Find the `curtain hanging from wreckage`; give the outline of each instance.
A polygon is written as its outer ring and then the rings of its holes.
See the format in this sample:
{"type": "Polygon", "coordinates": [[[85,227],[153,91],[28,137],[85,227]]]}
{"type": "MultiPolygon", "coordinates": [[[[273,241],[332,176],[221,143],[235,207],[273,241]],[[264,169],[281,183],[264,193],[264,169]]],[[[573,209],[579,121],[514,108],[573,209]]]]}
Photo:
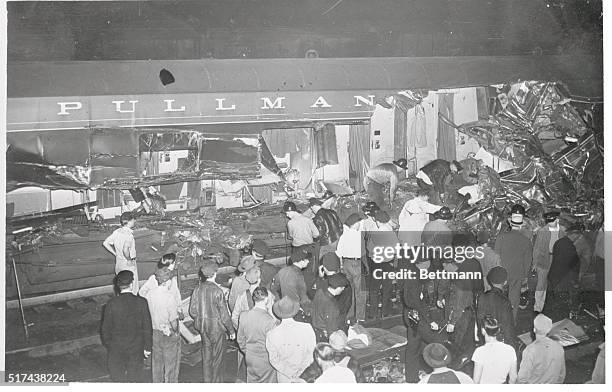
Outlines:
{"type": "Polygon", "coordinates": [[[14,140],[8,135],[7,164],[7,191],[26,186],[38,186],[50,189],[128,189],[138,186],[159,185],[207,179],[245,179],[260,177],[261,153],[261,143],[257,135],[235,135],[227,137],[214,137],[198,131],[169,131],[161,132],[157,130],[133,132],[106,129],[93,131],[84,139],[81,130],[79,138],[70,139],[71,135],[63,131],[56,135],[52,132],[35,135],[27,139],[21,138],[14,140]],[[158,159],[160,152],[187,150],[187,157],[175,171],[168,173],[158,173],[152,168],[151,159],[158,159]],[[52,140],[54,148],[44,149],[52,140]]]}

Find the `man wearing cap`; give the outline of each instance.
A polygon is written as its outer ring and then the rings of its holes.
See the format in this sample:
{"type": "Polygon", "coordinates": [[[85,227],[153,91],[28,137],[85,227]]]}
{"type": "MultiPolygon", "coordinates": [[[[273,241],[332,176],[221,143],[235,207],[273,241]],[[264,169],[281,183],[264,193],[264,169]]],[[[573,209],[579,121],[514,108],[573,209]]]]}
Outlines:
{"type": "Polygon", "coordinates": [[[381,206],[385,205],[385,201],[384,190],[387,183],[389,184],[389,205],[393,203],[395,196],[396,190],[399,180],[398,173],[407,170],[407,160],[402,158],[391,163],[382,163],[369,169],[364,179],[364,186],[368,195],[368,198],[381,206]]]}
{"type": "MultiPolygon", "coordinates": [[[[168,253],[163,255],[157,264],[157,270],[167,269],[171,274],[171,291],[175,297],[175,300],[179,307],[178,310],[179,316],[181,320],[183,319],[182,300],[178,285],[178,278],[175,272],[176,264],[176,253],[168,253]]],[[[138,293],[141,297],[146,298],[149,292],[158,286],[158,281],[154,272],[140,288],[138,293]]]]}
{"type": "Polygon", "coordinates": [[[552,320],[543,314],[538,314],[533,321],[535,337],[535,340],[524,349],[520,366],[517,383],[526,384],[563,384],[566,375],[565,356],[564,350],[560,343],[546,336],[552,328],[552,320]]]}
{"type": "MultiPolygon", "coordinates": [[[[448,221],[452,219],[453,215],[449,208],[444,206],[433,214],[434,220],[426,223],[421,234],[421,243],[425,246],[441,249],[443,252],[433,252],[430,258],[432,271],[442,270],[446,266],[445,261],[451,261],[442,258],[445,248],[451,246],[453,238],[453,232],[448,225],[448,221]]],[[[429,283],[433,284],[435,301],[440,308],[444,307],[445,299],[448,295],[450,288],[450,280],[446,279],[436,279],[429,283]]]]}
{"type": "Polygon", "coordinates": [[[453,370],[446,366],[451,362],[452,358],[450,351],[442,344],[438,343],[430,343],[423,349],[423,357],[426,363],[433,369],[432,372],[422,377],[418,384],[473,384],[473,380],[466,374],[462,372],[453,370]]]}
{"type": "Polygon", "coordinates": [[[247,370],[247,383],[277,383],[277,378],[276,372],[270,363],[269,356],[266,347],[266,334],[277,325],[277,320],[270,312],[269,307],[271,296],[265,287],[258,287],[253,290],[251,300],[254,304],[252,308],[240,314],[237,336],[237,342],[241,350],[245,355],[246,366],[247,370]]]}
{"type": "Polygon", "coordinates": [[[461,165],[456,161],[449,162],[443,159],[436,159],[423,166],[416,175],[417,181],[417,185],[422,189],[428,192],[433,201],[440,202],[442,197],[444,196],[446,186],[453,179],[451,174],[455,174],[462,170],[461,165]]]}
{"type": "Polygon", "coordinates": [[[269,289],[273,278],[279,270],[279,268],[271,264],[266,261],[266,257],[270,255],[270,250],[266,242],[260,239],[254,239],[252,243],[251,250],[251,255],[255,258],[256,262],[259,267],[261,271],[261,279],[260,286],[269,289]]]}
{"type": "MultiPolygon", "coordinates": [[[[513,316],[516,321],[521,293],[521,286],[524,279],[528,276],[531,267],[533,252],[531,241],[521,231],[523,227],[524,219],[524,214],[517,212],[513,212],[510,219],[511,231],[502,233],[497,237],[495,245],[495,251],[500,255],[501,264],[506,270],[508,274],[508,297],[513,309],[513,316]]],[[[513,207],[513,211],[518,209],[513,207]]]]}
{"type": "Polygon", "coordinates": [[[300,305],[303,311],[309,313],[312,305],[307,293],[307,287],[302,271],[310,264],[309,254],[302,251],[292,253],[291,260],[291,264],[282,268],[273,279],[271,287],[271,292],[279,299],[289,296],[300,305]]]}
{"type": "Polygon", "coordinates": [[[360,228],[361,217],[358,213],[353,213],[345,220],[343,233],[340,237],[336,251],[336,255],[340,257],[342,262],[341,265],[342,271],[349,281],[352,292],[352,296],[351,306],[349,310],[349,318],[355,321],[360,320],[365,320],[366,296],[365,287],[362,287],[362,268],[367,268],[365,261],[362,257],[361,233],[360,228]]]}
{"type": "MultiPolygon", "coordinates": [[[[315,239],[320,235],[319,231],[312,220],[305,217],[297,211],[297,206],[292,202],[286,202],[283,206],[283,212],[288,219],[287,226],[287,239],[291,241],[292,249],[292,253],[303,251],[310,253],[313,257],[314,264],[318,264],[318,249],[315,243],[315,239]]],[[[312,272],[316,271],[313,267],[312,272]]]]}
{"type": "Polygon", "coordinates": [[[156,383],[177,383],[179,374],[181,350],[180,345],[179,322],[179,315],[178,310],[180,305],[175,294],[172,290],[172,271],[167,269],[158,269],[155,273],[155,278],[157,282],[157,286],[148,291],[146,297],[151,315],[153,331],[152,376],[152,381],[156,383]]]}
{"type": "Polygon", "coordinates": [[[548,280],[548,274],[552,261],[552,253],[554,244],[559,238],[565,236],[558,220],[559,213],[555,211],[549,211],[544,214],[545,225],[537,231],[535,238],[533,249],[533,268],[537,275],[537,284],[535,292],[534,312],[542,312],[545,303],[548,280]]]}
{"type": "Polygon", "coordinates": [[[136,250],[135,241],[133,233],[133,229],[135,225],[135,216],[130,212],[124,212],[120,217],[121,227],[117,229],[103,241],[104,248],[114,256],[116,261],[115,268],[116,275],[121,271],[126,270],[132,271],[135,283],[132,288],[134,294],[137,295],[139,288],[138,271],[136,261],[136,250]]]}
{"type": "MultiPolygon", "coordinates": [[[[319,276],[311,286],[308,291],[308,296],[313,300],[318,290],[321,289],[325,290],[328,286],[329,278],[337,274],[347,276],[341,272],[341,260],[334,252],[330,252],[322,256],[320,269],[319,270],[319,276]]],[[[340,312],[340,316],[343,321],[343,327],[345,323],[352,303],[352,289],[349,282],[343,291],[336,297],[338,308],[340,312]]]]}
{"type": "MultiPolygon", "coordinates": [[[[254,267],[245,272],[245,279],[251,285],[245,291],[238,296],[231,314],[233,324],[235,329],[237,329],[240,315],[244,312],[253,308],[255,304],[252,298],[253,293],[256,288],[260,287],[261,277],[261,272],[259,267],[254,267]]],[[[271,312],[271,302],[269,305],[271,312]]]]}
{"type": "Polygon", "coordinates": [[[202,341],[203,373],[203,382],[207,383],[214,382],[223,382],[223,358],[226,335],[231,339],[235,339],[235,332],[223,291],[215,281],[218,265],[213,262],[208,262],[201,267],[199,272],[200,282],[192,294],[189,308],[189,312],[194,321],[194,327],[200,333],[202,341]]]}
{"type": "Polygon", "coordinates": [[[322,203],[319,199],[313,198],[309,198],[309,207],[314,213],[313,222],[319,231],[318,244],[320,247],[320,255],[334,251],[336,247],[339,238],[342,233],[342,224],[336,212],[330,209],[322,208],[322,203]]]}
{"type": "Polygon", "coordinates": [[[402,243],[406,243],[410,246],[419,245],[421,241],[421,234],[425,226],[429,220],[428,214],[433,214],[440,210],[440,206],[429,203],[429,196],[426,190],[418,189],[416,197],[406,202],[399,215],[399,238],[402,243]]]}
{"type": "Polygon", "coordinates": [[[327,341],[332,332],[345,329],[345,320],[341,316],[337,298],[345,289],[349,283],[346,277],[342,274],[334,274],[328,278],[327,287],[318,289],[313,302],[313,308],[312,325],[317,335],[318,341],[327,341]]]}
{"type": "MultiPolygon", "coordinates": [[[[496,266],[490,270],[486,277],[491,289],[480,295],[477,300],[477,320],[480,332],[483,326],[485,316],[490,315],[496,319],[500,328],[500,333],[497,335],[500,340],[516,348],[517,344],[516,339],[515,326],[515,322],[512,311],[512,307],[505,293],[504,288],[507,282],[507,272],[504,267],[496,266]]],[[[480,336],[481,340],[485,337],[480,336]]]]}
{"type": "Polygon", "coordinates": [[[232,281],[229,296],[228,303],[230,311],[232,313],[238,296],[245,292],[250,287],[250,283],[247,280],[245,276],[248,271],[253,268],[257,267],[257,262],[254,256],[249,255],[242,258],[237,268],[239,275],[235,277],[232,281]]]}
{"type": "Polygon", "coordinates": [[[276,316],[282,320],[281,323],[268,332],[266,336],[266,348],[268,352],[270,363],[277,372],[278,382],[282,383],[301,382],[300,376],[304,371],[313,361],[313,352],[316,345],[316,337],[311,325],[306,323],[296,321],[292,318],[298,313],[301,304],[288,296],[274,303],[273,307],[273,311],[276,316]]]}
{"type": "Polygon", "coordinates": [[[152,349],[152,322],[148,304],[146,300],[133,294],[134,278],[132,271],[125,270],[119,272],[116,277],[116,281],[120,294],[112,298],[105,306],[101,330],[101,339],[108,352],[108,367],[112,382],[142,382],[143,362],[143,356],[148,359],[152,349]]]}

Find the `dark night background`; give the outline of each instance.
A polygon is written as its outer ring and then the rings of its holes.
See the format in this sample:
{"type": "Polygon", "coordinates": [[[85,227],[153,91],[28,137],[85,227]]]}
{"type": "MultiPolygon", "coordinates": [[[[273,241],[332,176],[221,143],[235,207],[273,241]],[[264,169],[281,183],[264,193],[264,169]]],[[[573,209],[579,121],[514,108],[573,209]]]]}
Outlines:
{"type": "Polygon", "coordinates": [[[8,61],[114,60],[226,58],[265,58],[304,57],[307,50],[314,49],[323,57],[432,56],[583,54],[601,55],[603,44],[602,0],[228,0],[214,1],[67,2],[8,2],[8,61]]]}

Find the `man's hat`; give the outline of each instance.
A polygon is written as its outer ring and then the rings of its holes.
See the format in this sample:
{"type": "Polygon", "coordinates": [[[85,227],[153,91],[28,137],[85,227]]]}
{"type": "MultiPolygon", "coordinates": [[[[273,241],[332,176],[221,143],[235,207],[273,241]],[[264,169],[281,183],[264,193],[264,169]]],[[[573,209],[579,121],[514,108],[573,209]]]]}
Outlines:
{"type": "Polygon", "coordinates": [[[160,268],[162,269],[157,269],[155,272],[155,278],[157,281],[159,285],[160,285],[171,279],[173,275],[173,271],[170,270],[166,268],[160,268]]]}
{"type": "Polygon", "coordinates": [[[450,220],[453,216],[451,211],[449,207],[444,206],[437,211],[433,214],[435,219],[450,220]]]}
{"type": "Polygon", "coordinates": [[[297,314],[300,308],[299,303],[290,297],[286,296],[280,300],[274,303],[272,309],[274,314],[278,317],[282,319],[286,319],[291,318],[297,314]]]}
{"type": "Polygon", "coordinates": [[[292,202],[285,202],[282,209],[283,212],[288,212],[293,211],[297,212],[297,206],[292,202]]]}
{"type": "Polygon", "coordinates": [[[321,264],[329,271],[338,272],[340,269],[340,260],[338,256],[333,252],[329,252],[324,255],[321,259],[321,264]]]}
{"type": "Polygon", "coordinates": [[[402,158],[395,161],[393,161],[393,165],[394,164],[399,167],[405,170],[407,169],[407,160],[404,158],[402,158]]]}
{"type": "Polygon", "coordinates": [[[495,284],[502,284],[506,282],[508,277],[508,276],[507,272],[505,268],[501,266],[498,266],[494,267],[488,272],[487,277],[488,282],[492,285],[495,284]]]}
{"type": "Polygon", "coordinates": [[[270,251],[268,246],[266,242],[260,239],[254,239],[252,242],[252,250],[256,252],[256,253],[260,255],[265,256],[270,254],[270,251]]]}
{"type": "Polygon", "coordinates": [[[546,222],[549,223],[554,222],[559,217],[560,213],[557,211],[548,211],[543,214],[543,216],[546,222]]]}
{"type": "Polygon", "coordinates": [[[350,350],[348,343],[348,338],[345,332],[341,330],[334,331],[329,337],[329,344],[335,351],[342,352],[350,350]]]}
{"type": "Polygon", "coordinates": [[[261,276],[260,269],[257,267],[255,267],[250,269],[245,273],[245,277],[246,281],[250,284],[254,284],[257,283],[257,282],[261,276]]]}
{"type": "Polygon", "coordinates": [[[345,275],[340,273],[338,273],[333,275],[328,278],[328,285],[333,289],[340,287],[347,287],[349,284],[349,282],[345,275]]]}
{"type": "Polygon", "coordinates": [[[309,205],[310,207],[318,205],[318,206],[322,205],[322,201],[318,199],[313,197],[314,198],[309,198],[309,205]]]}
{"type": "Polygon", "coordinates": [[[200,269],[200,271],[204,277],[210,278],[211,277],[218,271],[218,264],[214,262],[206,262],[200,269]]]}
{"type": "Polygon", "coordinates": [[[451,362],[451,355],[448,349],[443,345],[439,343],[429,343],[424,349],[423,353],[423,357],[425,361],[430,367],[435,368],[443,367],[447,365],[451,362]]]}
{"type": "Polygon", "coordinates": [[[553,324],[551,319],[543,314],[539,313],[535,318],[533,324],[534,322],[534,328],[540,332],[544,334],[548,334],[552,328],[553,324]]]}
{"type": "Polygon", "coordinates": [[[382,223],[388,223],[390,220],[388,213],[382,210],[376,210],[374,216],[375,220],[382,223]]]}
{"type": "Polygon", "coordinates": [[[242,258],[237,268],[239,272],[244,272],[249,270],[256,266],[257,262],[254,256],[250,255],[249,255],[242,258]]]}
{"type": "Polygon", "coordinates": [[[116,282],[117,286],[124,287],[129,285],[133,282],[134,278],[134,275],[132,271],[126,270],[122,270],[117,274],[116,278],[116,282]]]}

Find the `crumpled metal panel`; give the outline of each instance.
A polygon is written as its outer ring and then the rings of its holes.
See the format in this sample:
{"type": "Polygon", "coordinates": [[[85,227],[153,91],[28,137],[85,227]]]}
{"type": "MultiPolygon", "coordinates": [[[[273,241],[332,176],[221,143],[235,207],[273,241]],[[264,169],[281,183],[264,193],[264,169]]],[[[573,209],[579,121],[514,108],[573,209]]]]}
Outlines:
{"type": "MultiPolygon", "coordinates": [[[[532,219],[539,218],[544,209],[560,209],[567,219],[579,219],[589,227],[600,225],[596,212],[601,206],[603,199],[603,150],[598,139],[600,135],[588,127],[561,88],[556,83],[522,82],[510,98],[505,108],[485,121],[481,120],[455,127],[461,132],[475,138],[485,150],[498,157],[512,162],[516,169],[498,174],[488,168],[487,172],[479,174],[482,183],[483,174],[491,182],[499,182],[502,186],[485,191],[484,198],[473,207],[459,212],[458,217],[466,223],[495,228],[505,220],[505,208],[514,203],[525,205],[532,219]]],[[[441,118],[445,122],[450,123],[449,119],[441,118]]]]}

